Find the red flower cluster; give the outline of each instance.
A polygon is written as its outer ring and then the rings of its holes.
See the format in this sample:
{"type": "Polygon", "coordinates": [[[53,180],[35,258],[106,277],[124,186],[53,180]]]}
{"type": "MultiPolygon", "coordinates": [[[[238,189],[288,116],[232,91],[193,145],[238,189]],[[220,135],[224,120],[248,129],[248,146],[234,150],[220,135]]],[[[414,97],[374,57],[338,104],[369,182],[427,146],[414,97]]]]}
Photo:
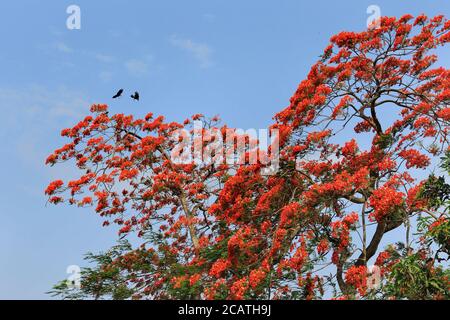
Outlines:
{"type": "Polygon", "coordinates": [[[443,224],[447,223],[448,221],[449,220],[445,217],[440,217],[440,218],[433,222],[428,228],[429,231],[433,231],[436,227],[437,228],[443,224]]]}
{"type": "Polygon", "coordinates": [[[63,182],[62,180],[56,180],[52,182],[48,185],[48,186],[45,191],[45,194],[50,195],[54,194],[56,190],[57,190],[62,187],[64,183],[63,182]]]}
{"type": "Polygon", "coordinates": [[[317,252],[320,254],[324,254],[328,251],[329,247],[329,241],[326,239],[322,239],[319,243],[317,247],[317,252]]]}
{"type": "Polygon", "coordinates": [[[255,269],[257,270],[252,270],[249,275],[249,283],[250,287],[254,289],[266,278],[267,274],[267,272],[261,269],[255,269]]]}
{"type": "Polygon", "coordinates": [[[370,206],[372,206],[374,210],[370,217],[373,220],[379,222],[386,216],[404,206],[404,199],[405,195],[401,192],[399,192],[394,189],[390,187],[382,187],[373,191],[372,195],[369,199],[370,206]]]}
{"type": "Polygon", "coordinates": [[[249,285],[248,281],[245,277],[234,282],[230,288],[231,296],[233,299],[240,300],[244,299],[244,296],[248,289],[249,285]]]}
{"type": "Polygon", "coordinates": [[[217,278],[221,276],[224,271],[230,266],[230,262],[227,260],[223,259],[219,259],[213,264],[209,272],[210,275],[217,277],[217,278]]]}
{"type": "Polygon", "coordinates": [[[359,294],[362,296],[364,296],[367,290],[367,268],[364,266],[351,266],[347,271],[345,279],[347,283],[357,289],[359,294]]]}
{"type": "Polygon", "coordinates": [[[422,154],[418,151],[413,149],[408,149],[410,150],[404,150],[399,153],[399,156],[406,160],[406,166],[408,169],[413,167],[420,168],[424,168],[428,166],[430,162],[430,160],[428,156],[422,154]]]}

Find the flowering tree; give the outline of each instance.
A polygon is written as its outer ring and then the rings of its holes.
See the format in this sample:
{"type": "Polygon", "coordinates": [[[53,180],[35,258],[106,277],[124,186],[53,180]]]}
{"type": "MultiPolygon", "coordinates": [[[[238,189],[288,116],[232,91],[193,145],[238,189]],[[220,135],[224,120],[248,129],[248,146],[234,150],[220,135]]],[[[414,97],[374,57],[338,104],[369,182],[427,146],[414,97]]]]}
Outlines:
{"type": "MultiPolygon", "coordinates": [[[[261,299],[390,298],[431,299],[449,298],[449,271],[444,264],[450,253],[450,228],[448,206],[450,186],[444,180],[450,169],[448,138],[450,115],[450,70],[433,66],[438,59],[433,50],[450,42],[450,22],[441,16],[431,18],[406,16],[399,18],[381,18],[380,26],[360,33],[343,32],[331,38],[331,43],[290,100],[290,105],[276,115],[272,128],[279,131],[279,169],[272,175],[261,174],[268,164],[262,162],[234,165],[203,162],[177,163],[171,155],[180,142],[172,136],[182,128],[192,132],[192,120],[201,120],[205,126],[199,138],[202,151],[216,140],[209,132],[225,134],[227,126],[218,127],[218,119],[208,120],[201,115],[196,115],[182,124],[165,122],[163,117],[154,118],[151,113],[142,120],[120,114],[110,116],[105,105],[95,105],[90,109],[93,113],[75,126],[61,132],[72,141],[48,157],[47,164],[73,160],[84,173],[79,179],[65,183],[59,180],[51,183],[46,190],[50,202],[95,206],[96,212],[105,218],[105,225],[113,222],[121,226],[119,244],[105,253],[86,256],[97,265],[83,270],[81,288],[73,289],[65,281],[55,286],[53,293],[69,298],[95,297],[124,298],[261,299]],[[136,233],[142,241],[134,246],[124,239],[128,233],[136,233]],[[443,176],[430,175],[429,169],[440,165],[443,176]],[[396,237],[392,243],[385,237],[389,232],[396,237]]],[[[256,151],[247,149],[243,158],[247,159],[256,151]]]]}

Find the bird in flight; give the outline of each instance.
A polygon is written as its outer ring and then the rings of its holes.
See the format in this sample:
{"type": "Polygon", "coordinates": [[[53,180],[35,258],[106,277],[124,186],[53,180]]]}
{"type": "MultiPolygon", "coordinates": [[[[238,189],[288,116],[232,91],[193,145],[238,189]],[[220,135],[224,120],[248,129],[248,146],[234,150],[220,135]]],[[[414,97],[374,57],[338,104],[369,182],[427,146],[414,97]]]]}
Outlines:
{"type": "Polygon", "coordinates": [[[122,89],[120,89],[112,98],[114,99],[120,97],[122,94],[124,90],[122,89]]]}
{"type": "Polygon", "coordinates": [[[131,95],[131,98],[137,101],[139,101],[139,93],[136,91],[135,93],[131,95]]]}

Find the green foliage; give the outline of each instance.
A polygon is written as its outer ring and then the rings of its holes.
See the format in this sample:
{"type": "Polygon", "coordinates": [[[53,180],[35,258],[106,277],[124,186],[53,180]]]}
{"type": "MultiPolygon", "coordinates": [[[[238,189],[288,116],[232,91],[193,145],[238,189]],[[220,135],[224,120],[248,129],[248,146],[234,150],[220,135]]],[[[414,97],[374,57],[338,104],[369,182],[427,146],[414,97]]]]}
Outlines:
{"type": "Polygon", "coordinates": [[[424,261],[419,252],[405,257],[401,259],[393,266],[383,290],[386,297],[400,299],[424,300],[431,299],[450,299],[450,294],[448,282],[450,278],[450,270],[444,270],[440,267],[434,268],[432,259],[424,261]]]}
{"type": "Polygon", "coordinates": [[[392,145],[395,140],[393,135],[391,134],[380,134],[378,137],[377,144],[379,148],[384,149],[385,149],[392,145]]]}
{"type": "Polygon", "coordinates": [[[419,195],[420,198],[427,199],[429,204],[430,208],[438,208],[442,206],[447,204],[447,203],[450,198],[450,185],[445,182],[445,178],[443,176],[437,177],[435,175],[431,175],[425,183],[419,195]]]}
{"type": "Polygon", "coordinates": [[[85,259],[87,262],[94,265],[94,267],[87,267],[82,269],[81,274],[81,279],[80,288],[77,288],[67,280],[64,280],[55,285],[49,294],[70,300],[74,300],[94,298],[95,299],[107,298],[117,300],[130,299],[134,291],[127,285],[128,278],[118,266],[112,266],[113,260],[119,257],[125,252],[131,250],[131,246],[128,241],[122,240],[105,253],[94,254],[90,253],[86,254],[85,259]]]}

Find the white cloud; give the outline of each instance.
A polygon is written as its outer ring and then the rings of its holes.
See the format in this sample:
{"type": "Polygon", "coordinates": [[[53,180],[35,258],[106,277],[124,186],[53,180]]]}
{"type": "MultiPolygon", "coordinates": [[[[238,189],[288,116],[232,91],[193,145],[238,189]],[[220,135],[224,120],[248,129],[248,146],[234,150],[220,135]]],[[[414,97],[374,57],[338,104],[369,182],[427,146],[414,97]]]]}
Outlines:
{"type": "Polygon", "coordinates": [[[147,74],[148,74],[149,69],[149,65],[145,60],[135,59],[130,59],[125,62],[125,67],[130,74],[134,76],[143,76],[147,74]]]}
{"type": "Polygon", "coordinates": [[[115,61],[115,58],[113,56],[97,53],[95,53],[94,56],[94,58],[101,62],[106,63],[111,63],[115,61]]]}
{"type": "Polygon", "coordinates": [[[96,51],[82,50],[76,50],[70,47],[70,46],[63,42],[56,42],[53,47],[58,51],[62,53],[78,53],[87,57],[92,58],[102,63],[112,63],[116,61],[116,59],[114,56],[102,53],[94,52],[96,51]]]}
{"type": "Polygon", "coordinates": [[[180,38],[173,34],[170,38],[170,43],[174,46],[179,48],[193,55],[194,58],[199,62],[201,67],[205,68],[209,67],[213,65],[211,57],[213,51],[207,44],[194,42],[193,40],[184,38],[180,38]]]}
{"type": "Polygon", "coordinates": [[[92,58],[102,63],[112,63],[116,61],[116,59],[114,56],[107,54],[97,52],[93,51],[85,50],[81,50],[80,53],[90,58],[92,58]]]}
{"type": "MultiPolygon", "coordinates": [[[[10,148],[11,162],[17,161],[31,173],[36,172],[47,174],[52,177],[55,171],[52,167],[44,169],[44,160],[52,150],[61,146],[57,143],[53,144],[48,142],[58,140],[61,129],[72,126],[89,114],[90,102],[83,93],[69,89],[63,86],[51,89],[41,86],[34,85],[21,88],[12,88],[0,87],[0,106],[3,117],[3,124],[0,128],[0,136],[10,148]]],[[[65,172],[64,176],[73,176],[74,171],[70,168],[59,168],[58,174],[65,172]]]]}
{"type": "Polygon", "coordinates": [[[87,114],[89,110],[90,104],[82,93],[74,91],[62,86],[51,90],[41,86],[34,85],[18,89],[0,87],[0,104],[5,121],[0,130],[0,136],[10,131],[28,131],[30,128],[38,126],[42,129],[54,128],[69,124],[87,114]]]}
{"type": "Polygon", "coordinates": [[[104,82],[109,82],[111,81],[113,77],[113,73],[108,71],[103,71],[101,72],[100,72],[98,76],[99,76],[100,80],[104,82]]]}
{"type": "Polygon", "coordinates": [[[73,51],[73,49],[71,48],[66,44],[62,42],[59,42],[55,44],[55,48],[59,51],[65,53],[72,53],[73,51]]]}

